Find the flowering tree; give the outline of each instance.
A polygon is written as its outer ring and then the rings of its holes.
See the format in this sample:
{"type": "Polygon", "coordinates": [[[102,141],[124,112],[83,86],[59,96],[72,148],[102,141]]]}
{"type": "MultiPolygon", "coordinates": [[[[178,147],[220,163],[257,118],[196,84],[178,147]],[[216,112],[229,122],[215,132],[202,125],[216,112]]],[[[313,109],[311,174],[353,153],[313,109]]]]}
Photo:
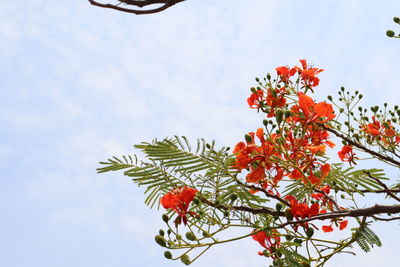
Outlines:
{"type": "Polygon", "coordinates": [[[179,260],[188,265],[213,246],[246,238],[259,242],[260,248],[259,255],[268,258],[272,266],[322,266],[336,254],[349,253],[356,242],[367,253],[374,245],[381,246],[381,242],[372,229],[373,223],[400,220],[395,214],[400,213],[400,184],[395,184],[387,177],[383,169],[359,167],[365,159],[370,162],[368,166],[388,166],[384,170],[400,168],[400,135],[397,129],[400,118],[400,110],[397,105],[390,109],[387,104],[366,109],[358,105],[363,96],[356,90],[353,94],[342,87],[338,92],[338,99],[328,96],[329,102],[313,100],[312,95],[319,84],[318,74],[324,70],[309,65],[305,60],[300,60],[299,66],[277,66],[275,75],[268,74],[264,79],[256,78],[257,86],[252,88],[247,102],[250,108],[263,114],[263,127],[245,135],[244,140],[237,143],[232,151],[227,147],[217,148],[214,142],[208,143],[201,138],[193,149],[185,137],[177,137],[134,146],[144,153],[149,161],[138,161],[136,156],[114,157],[103,163],[97,172],[124,170],[124,175],[131,177],[136,184],[146,187],[147,196],[145,203],[151,207],[156,206],[165,209],[162,219],[165,223],[165,229],[160,230],[154,239],[158,244],[168,249],[163,255],[168,259],[179,260]],[[367,203],[366,195],[374,195],[382,201],[377,204],[367,203]],[[331,232],[339,232],[342,237],[333,238],[331,232]],[[232,233],[229,229],[240,229],[232,233]]]}

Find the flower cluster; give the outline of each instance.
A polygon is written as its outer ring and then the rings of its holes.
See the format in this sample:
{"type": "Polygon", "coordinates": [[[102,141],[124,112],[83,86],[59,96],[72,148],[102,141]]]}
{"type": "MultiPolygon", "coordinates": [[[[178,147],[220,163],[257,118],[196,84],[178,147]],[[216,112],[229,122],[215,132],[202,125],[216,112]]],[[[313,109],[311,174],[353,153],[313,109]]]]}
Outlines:
{"type": "Polygon", "coordinates": [[[281,66],[276,69],[279,78],[274,85],[270,82],[263,88],[252,89],[252,93],[247,100],[250,108],[260,109],[267,113],[267,117],[275,117],[279,126],[285,116],[285,126],[274,133],[269,133],[267,139],[262,128],[246,135],[246,142],[239,142],[235,147],[234,152],[236,157],[234,166],[240,171],[244,169],[249,171],[246,177],[247,182],[261,184],[264,188],[268,186],[275,187],[284,176],[301,181],[305,184],[320,184],[329,174],[331,168],[329,164],[319,161],[317,156],[323,156],[327,146],[332,148],[334,144],[329,140],[329,134],[321,125],[331,121],[335,116],[332,106],[324,101],[318,103],[301,91],[296,91],[290,78],[298,72],[300,84],[305,91],[318,85],[320,80],[315,76],[324,70],[308,67],[306,60],[301,60],[302,67],[293,67],[281,66]],[[297,96],[297,101],[293,102],[293,99],[289,99],[289,94],[297,96]],[[260,144],[256,144],[256,136],[260,144]],[[291,108],[289,101],[292,101],[291,108]]]}
{"type": "Polygon", "coordinates": [[[379,120],[378,121],[374,115],[372,118],[372,123],[369,123],[363,126],[362,127],[361,129],[372,139],[378,140],[378,141],[382,140],[385,144],[389,145],[391,144],[396,145],[400,144],[400,133],[396,132],[392,126],[390,121],[381,123],[379,120]]]}

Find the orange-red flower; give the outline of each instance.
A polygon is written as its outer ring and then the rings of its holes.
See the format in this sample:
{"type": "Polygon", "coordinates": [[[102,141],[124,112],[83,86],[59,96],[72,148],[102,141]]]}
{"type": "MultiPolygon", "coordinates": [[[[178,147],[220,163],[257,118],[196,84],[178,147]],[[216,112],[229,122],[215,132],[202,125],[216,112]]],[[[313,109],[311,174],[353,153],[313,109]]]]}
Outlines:
{"type": "MultiPolygon", "coordinates": [[[[276,248],[280,246],[281,242],[280,236],[278,231],[276,230],[271,230],[269,234],[269,235],[264,231],[259,231],[255,229],[253,232],[252,236],[253,240],[257,241],[261,246],[268,250],[272,253],[275,249],[276,248]]],[[[257,254],[262,255],[264,253],[260,252],[257,254]]]]}
{"type": "Polygon", "coordinates": [[[376,120],[375,116],[372,117],[373,122],[366,125],[362,127],[362,130],[367,133],[373,136],[377,136],[381,134],[381,126],[380,122],[376,120]]]}
{"type": "Polygon", "coordinates": [[[333,230],[333,229],[332,225],[324,225],[323,227],[322,225],[322,230],[325,232],[332,232],[333,230]]]}
{"type": "Polygon", "coordinates": [[[301,59],[300,62],[302,66],[302,68],[295,66],[295,68],[299,73],[300,71],[300,76],[302,80],[303,85],[306,87],[311,88],[319,85],[319,80],[320,79],[315,76],[325,70],[317,68],[313,68],[307,65],[307,63],[305,59],[301,59]]]}
{"type": "Polygon", "coordinates": [[[263,100],[264,93],[263,90],[257,90],[257,91],[252,93],[248,99],[247,97],[247,102],[250,108],[255,109],[261,108],[260,107],[261,103],[263,100]]]}
{"type": "Polygon", "coordinates": [[[325,102],[315,103],[312,98],[308,96],[301,92],[299,92],[298,95],[299,101],[298,99],[298,104],[293,106],[292,111],[294,114],[292,118],[293,122],[299,122],[303,124],[316,123],[324,123],[333,119],[335,116],[332,105],[325,102]]]}
{"type": "Polygon", "coordinates": [[[355,162],[354,160],[356,159],[355,154],[353,151],[353,150],[352,146],[346,145],[344,145],[341,150],[341,151],[338,152],[338,155],[341,160],[345,162],[349,162],[350,164],[355,162]]]}
{"type": "Polygon", "coordinates": [[[176,224],[180,224],[181,218],[185,225],[187,224],[187,219],[186,214],[188,213],[188,209],[190,204],[193,200],[198,190],[186,186],[184,187],[180,187],[176,188],[169,192],[164,195],[160,200],[161,205],[166,209],[171,209],[178,214],[178,218],[175,222],[176,224]]]}
{"type": "Polygon", "coordinates": [[[339,222],[340,228],[340,230],[342,230],[346,228],[348,224],[348,220],[344,220],[344,221],[339,222]]]}
{"type": "Polygon", "coordinates": [[[291,76],[292,76],[296,73],[296,69],[294,68],[290,68],[286,66],[281,66],[276,68],[277,73],[280,78],[280,82],[281,81],[285,83],[288,83],[289,80],[291,76]]]}

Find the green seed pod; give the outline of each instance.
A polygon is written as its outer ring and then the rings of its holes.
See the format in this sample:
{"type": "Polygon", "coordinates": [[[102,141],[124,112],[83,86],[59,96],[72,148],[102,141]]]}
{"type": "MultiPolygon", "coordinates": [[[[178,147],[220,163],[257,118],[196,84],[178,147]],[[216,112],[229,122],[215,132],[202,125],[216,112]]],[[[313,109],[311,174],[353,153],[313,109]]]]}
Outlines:
{"type": "Polygon", "coordinates": [[[276,110],[275,115],[276,121],[279,125],[282,121],[283,117],[283,111],[281,110],[276,110]]]}
{"type": "Polygon", "coordinates": [[[196,240],[196,236],[191,232],[187,232],[185,235],[185,236],[188,240],[195,241],[196,240]]]}
{"type": "Polygon", "coordinates": [[[164,236],[165,233],[164,230],[160,229],[159,231],[159,235],[164,236]]]}
{"type": "Polygon", "coordinates": [[[253,141],[252,137],[248,134],[245,135],[245,140],[250,143],[253,141]]]}
{"type": "Polygon", "coordinates": [[[155,238],[156,243],[163,247],[166,247],[166,243],[164,238],[160,235],[156,235],[155,238]]]}
{"type": "Polygon", "coordinates": [[[276,209],[278,212],[282,210],[282,204],[281,203],[277,203],[276,205],[276,209]]]}
{"type": "Polygon", "coordinates": [[[169,251],[165,251],[164,253],[164,257],[168,259],[172,259],[172,253],[169,251]]]}
{"type": "Polygon", "coordinates": [[[239,197],[237,195],[233,193],[233,194],[230,195],[230,201],[233,202],[239,197]]]}
{"type": "Polygon", "coordinates": [[[314,229],[311,227],[309,227],[306,232],[307,237],[310,238],[312,237],[314,233],[314,229]]]}
{"type": "Polygon", "coordinates": [[[289,221],[293,220],[293,213],[292,215],[291,210],[289,207],[287,210],[286,208],[285,215],[286,219],[289,221]]]}
{"type": "Polygon", "coordinates": [[[162,216],[162,220],[166,223],[168,223],[169,219],[168,215],[167,214],[163,214],[162,216]]]}
{"type": "Polygon", "coordinates": [[[180,259],[181,259],[181,260],[185,265],[189,265],[191,263],[190,260],[189,256],[186,254],[184,255],[182,255],[180,259]]]}

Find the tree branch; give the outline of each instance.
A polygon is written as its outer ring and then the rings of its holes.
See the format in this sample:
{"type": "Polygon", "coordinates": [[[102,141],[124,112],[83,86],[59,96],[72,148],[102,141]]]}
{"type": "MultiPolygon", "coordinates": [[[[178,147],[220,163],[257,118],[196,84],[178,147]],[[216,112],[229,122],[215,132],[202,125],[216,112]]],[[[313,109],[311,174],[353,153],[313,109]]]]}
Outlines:
{"type": "Polygon", "coordinates": [[[326,130],[332,133],[336,136],[344,140],[351,145],[352,145],[380,159],[394,164],[400,167],[400,161],[398,161],[388,156],[383,155],[368,148],[354,141],[342,134],[331,128],[327,127],[324,125],[318,124],[321,126],[326,130]]]}
{"type": "Polygon", "coordinates": [[[396,213],[400,213],[400,205],[383,205],[375,204],[375,205],[367,208],[352,210],[342,210],[321,214],[311,217],[299,220],[291,221],[281,224],[273,228],[281,228],[292,224],[296,224],[308,222],[316,220],[321,220],[338,218],[343,217],[371,217],[376,214],[386,213],[389,214],[396,213]]]}
{"type": "Polygon", "coordinates": [[[118,5],[106,4],[100,3],[94,0],[88,0],[92,5],[104,8],[108,8],[128,13],[130,13],[138,15],[149,14],[158,13],[165,10],[170,7],[180,2],[186,1],[184,0],[154,0],[156,1],[148,0],[143,1],[125,0],[119,0],[119,2],[124,3],[128,5],[139,7],[141,8],[147,6],[155,4],[165,4],[157,8],[145,10],[143,10],[128,8],[119,7],[118,5]]]}
{"type": "Polygon", "coordinates": [[[400,202],[400,198],[395,195],[383,182],[375,177],[372,176],[368,171],[364,171],[364,173],[366,173],[369,177],[373,179],[383,187],[385,192],[390,196],[396,200],[400,202]]]}

